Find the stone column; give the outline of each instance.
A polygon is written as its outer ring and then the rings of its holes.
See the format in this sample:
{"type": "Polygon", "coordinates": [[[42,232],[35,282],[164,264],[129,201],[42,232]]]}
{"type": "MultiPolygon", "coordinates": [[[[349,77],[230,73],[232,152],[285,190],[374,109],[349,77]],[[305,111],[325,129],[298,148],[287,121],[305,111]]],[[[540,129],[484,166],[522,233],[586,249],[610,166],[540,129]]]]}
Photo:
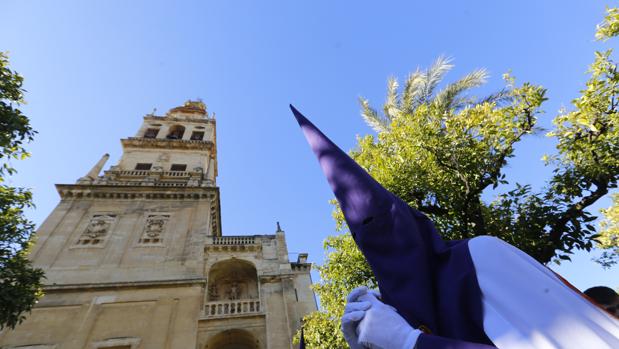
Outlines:
{"type": "Polygon", "coordinates": [[[96,179],[103,168],[103,167],[109,158],[109,154],[105,153],[102,157],[88,173],[87,175],[78,179],[78,184],[87,184],[91,183],[96,179]]]}

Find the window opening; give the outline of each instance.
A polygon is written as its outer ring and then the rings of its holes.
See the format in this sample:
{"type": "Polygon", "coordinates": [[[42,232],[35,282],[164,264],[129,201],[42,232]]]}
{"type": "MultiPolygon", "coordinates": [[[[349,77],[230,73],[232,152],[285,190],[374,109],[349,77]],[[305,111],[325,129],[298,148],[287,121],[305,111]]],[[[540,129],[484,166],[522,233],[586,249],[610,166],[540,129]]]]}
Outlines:
{"type": "Polygon", "coordinates": [[[156,138],[159,132],[159,128],[148,128],[144,134],[144,138],[156,138]]]}
{"type": "Polygon", "coordinates": [[[171,127],[169,132],[166,138],[169,139],[182,139],[183,135],[185,131],[185,127],[184,127],[180,125],[175,125],[171,127]]]}
{"type": "Polygon", "coordinates": [[[137,163],[135,167],[135,170],[143,170],[147,171],[151,169],[152,165],[151,163],[137,163]]]}
{"type": "Polygon", "coordinates": [[[185,164],[172,164],[171,167],[170,171],[186,171],[187,165],[185,164]]]}
{"type": "Polygon", "coordinates": [[[190,139],[193,140],[203,140],[204,134],[204,132],[198,131],[193,131],[190,139]]]}

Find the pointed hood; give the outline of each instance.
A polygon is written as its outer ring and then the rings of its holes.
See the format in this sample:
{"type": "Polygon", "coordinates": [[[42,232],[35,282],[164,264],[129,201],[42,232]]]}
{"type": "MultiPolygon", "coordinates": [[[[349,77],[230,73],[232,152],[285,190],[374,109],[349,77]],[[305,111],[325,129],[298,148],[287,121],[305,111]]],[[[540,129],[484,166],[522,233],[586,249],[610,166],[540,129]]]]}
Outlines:
{"type": "Polygon", "coordinates": [[[370,265],[377,279],[383,300],[396,308],[403,317],[416,328],[423,324],[431,329],[435,329],[434,289],[431,275],[433,251],[436,244],[441,245],[441,241],[427,218],[412,209],[400,199],[385,189],[351,158],[339,148],[295,108],[290,106],[311,148],[317,157],[321,167],[339,203],[354,239],[370,265]],[[425,300],[420,302],[415,299],[425,300]]]}
{"type": "Polygon", "coordinates": [[[352,229],[363,226],[365,221],[366,225],[373,217],[383,213],[389,209],[394,199],[393,195],[386,190],[353,160],[330,140],[296,109],[291,105],[292,110],[307,140],[318,159],[321,167],[342,209],[348,224],[352,229]]]}
{"type": "Polygon", "coordinates": [[[385,189],[351,158],[340,149],[306,118],[291,105],[292,110],[332,189],[341,207],[354,240],[368,262],[377,280],[384,302],[393,306],[414,328],[420,328],[445,337],[479,343],[492,344],[483,330],[483,315],[481,293],[468,247],[468,240],[443,241],[428,218],[385,189]]]}

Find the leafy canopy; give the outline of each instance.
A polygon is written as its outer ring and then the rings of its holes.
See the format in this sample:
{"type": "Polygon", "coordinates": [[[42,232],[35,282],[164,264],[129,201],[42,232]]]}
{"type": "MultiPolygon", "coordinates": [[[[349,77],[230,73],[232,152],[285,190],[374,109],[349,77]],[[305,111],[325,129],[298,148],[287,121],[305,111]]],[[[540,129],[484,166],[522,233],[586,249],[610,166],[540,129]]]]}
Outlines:
{"type": "MultiPolygon", "coordinates": [[[[553,121],[555,126],[546,136],[556,139],[557,147],[556,154],[544,157],[546,164],[554,168],[545,188],[534,192],[529,184],[508,183],[503,172],[508,159],[514,156],[514,146],[525,137],[538,133],[537,118],[545,98],[545,88],[528,83],[517,85],[513,77],[505,75],[506,86],[502,91],[480,99],[469,96],[469,89],[483,85],[487,78],[485,70],[476,70],[437,92],[437,87],[451,67],[449,60],[440,57],[428,70],[419,70],[408,76],[402,89],[395,78],[389,78],[386,101],[380,114],[365,98],[360,100],[363,118],[378,134],[360,137],[351,156],[384,186],[412,206],[430,216],[445,239],[460,239],[483,235],[497,236],[525,251],[542,263],[569,259],[569,255],[576,249],[591,250],[596,243],[608,251],[600,261],[607,267],[617,262],[619,221],[616,195],[613,206],[603,212],[606,216],[599,233],[594,225],[595,217],[586,209],[617,187],[619,172],[618,98],[616,65],[611,59],[611,51],[597,52],[589,71],[591,75],[579,97],[572,101],[573,109],[561,112],[553,121]],[[490,203],[482,199],[483,192],[495,192],[495,197],[490,203]]],[[[322,282],[313,286],[321,301],[322,309],[305,317],[305,340],[311,348],[348,348],[339,329],[346,296],[357,285],[375,286],[376,282],[368,265],[349,233],[328,237],[324,246],[327,252],[325,263],[318,267],[322,282]]],[[[609,8],[604,22],[598,27],[597,39],[604,40],[619,33],[619,10],[609,8]]],[[[336,205],[334,216],[338,229],[346,229],[342,213],[336,205]]]]}
{"type": "Polygon", "coordinates": [[[34,233],[34,225],[24,217],[24,209],[32,206],[32,197],[30,191],[22,188],[16,188],[4,184],[5,177],[15,173],[15,169],[11,165],[11,159],[26,159],[29,155],[23,147],[24,143],[31,140],[36,132],[31,128],[28,118],[16,107],[24,103],[22,86],[23,78],[18,74],[10,69],[7,54],[0,52],[0,208],[0,329],[7,327],[13,328],[25,318],[24,313],[29,311],[41,295],[41,279],[44,273],[39,269],[33,268],[27,256],[32,243],[32,237],[34,233]]]}
{"type": "Polygon", "coordinates": [[[605,218],[600,224],[601,231],[598,240],[599,244],[598,247],[606,250],[600,259],[600,263],[607,265],[615,264],[619,255],[619,193],[615,193],[613,196],[613,200],[612,204],[609,208],[601,210],[605,218]]]}
{"type": "MultiPolygon", "coordinates": [[[[598,247],[606,250],[598,262],[605,266],[616,264],[619,259],[619,193],[615,193],[612,197],[612,203],[610,207],[600,211],[606,217],[600,224],[600,234],[598,247]]],[[[616,96],[617,92],[617,65],[609,59],[612,51],[608,51],[601,56],[603,57],[598,65],[603,67],[602,69],[596,68],[602,72],[594,73],[600,76],[600,85],[606,85],[605,92],[606,97],[611,99],[608,118],[612,118],[611,127],[615,127],[615,140],[613,150],[615,154],[619,154],[616,139],[617,135],[616,130],[618,121],[616,96]],[[609,90],[608,86],[613,86],[614,89],[609,90]]],[[[607,8],[607,13],[603,22],[598,26],[596,34],[596,39],[604,41],[619,35],[619,8],[607,8]]],[[[604,108],[602,103],[599,108],[604,108]]]]}

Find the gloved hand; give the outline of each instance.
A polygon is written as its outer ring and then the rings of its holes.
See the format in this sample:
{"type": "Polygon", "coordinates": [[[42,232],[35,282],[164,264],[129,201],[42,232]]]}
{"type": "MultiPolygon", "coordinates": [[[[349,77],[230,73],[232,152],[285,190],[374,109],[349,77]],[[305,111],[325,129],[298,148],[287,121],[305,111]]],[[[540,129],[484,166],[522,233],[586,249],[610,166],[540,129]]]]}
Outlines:
{"type": "Polygon", "coordinates": [[[372,305],[366,310],[364,315],[359,323],[357,328],[358,338],[358,343],[368,348],[385,349],[412,349],[416,344],[418,337],[422,332],[413,328],[398,314],[394,308],[383,303],[377,299],[374,293],[366,292],[358,297],[359,303],[368,302],[372,305]]]}
{"type": "Polygon", "coordinates": [[[344,337],[351,349],[365,349],[365,347],[358,342],[357,329],[359,322],[364,316],[366,310],[371,307],[371,303],[367,301],[358,301],[358,298],[368,293],[368,287],[362,286],[354,289],[347,297],[347,303],[341,321],[341,326],[344,337]]]}

